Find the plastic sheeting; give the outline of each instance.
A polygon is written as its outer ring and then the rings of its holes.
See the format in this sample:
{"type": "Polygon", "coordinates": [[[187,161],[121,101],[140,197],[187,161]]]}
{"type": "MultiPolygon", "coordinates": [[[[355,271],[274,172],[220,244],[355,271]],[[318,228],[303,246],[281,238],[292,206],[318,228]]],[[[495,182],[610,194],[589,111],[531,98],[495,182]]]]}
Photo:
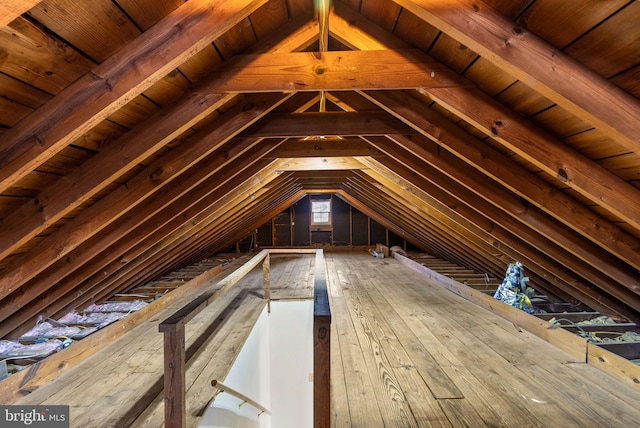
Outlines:
{"type": "Polygon", "coordinates": [[[519,261],[508,266],[504,279],[494,294],[494,298],[519,309],[531,314],[541,312],[534,308],[529,298],[533,295],[534,290],[525,285],[530,279],[525,276],[523,266],[519,261]]]}
{"type": "Polygon", "coordinates": [[[139,300],[133,301],[111,302],[100,304],[93,304],[87,307],[83,312],[87,313],[92,312],[122,312],[127,313],[137,311],[143,308],[149,304],[145,301],[139,300]]]}
{"type": "Polygon", "coordinates": [[[25,344],[15,341],[4,340],[0,341],[0,358],[15,358],[19,357],[23,358],[34,357],[42,357],[55,352],[63,348],[63,341],[55,339],[44,342],[29,344],[25,344]]]}
{"type": "Polygon", "coordinates": [[[71,326],[54,326],[47,322],[43,322],[38,324],[33,328],[21,336],[22,340],[31,339],[45,338],[66,337],[72,337],[79,334],[81,331],[81,327],[71,326]]]}

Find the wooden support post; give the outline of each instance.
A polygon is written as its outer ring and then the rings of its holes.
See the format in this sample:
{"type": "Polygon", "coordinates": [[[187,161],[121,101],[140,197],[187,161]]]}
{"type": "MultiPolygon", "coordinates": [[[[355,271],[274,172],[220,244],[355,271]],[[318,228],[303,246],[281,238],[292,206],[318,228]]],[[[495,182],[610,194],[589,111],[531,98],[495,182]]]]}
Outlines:
{"type": "Polygon", "coordinates": [[[184,325],[180,325],[173,331],[164,331],[164,396],[165,418],[165,427],[170,428],[182,428],[186,426],[185,374],[185,330],[184,325]]]}
{"type": "Polygon", "coordinates": [[[350,204],[349,207],[349,246],[353,246],[353,208],[350,204]]]}
{"type": "Polygon", "coordinates": [[[330,427],[330,423],[331,409],[330,404],[331,400],[330,395],[330,317],[316,316],[314,318],[314,428],[330,427]]]}
{"type": "Polygon", "coordinates": [[[331,352],[330,348],[331,316],[326,280],[326,270],[322,250],[317,250],[315,262],[314,289],[314,410],[314,428],[330,427],[331,412],[330,379],[331,352]]]}
{"type": "Polygon", "coordinates": [[[270,314],[270,256],[271,255],[267,254],[264,260],[263,265],[263,275],[264,293],[264,297],[267,301],[267,310],[270,314]]]}

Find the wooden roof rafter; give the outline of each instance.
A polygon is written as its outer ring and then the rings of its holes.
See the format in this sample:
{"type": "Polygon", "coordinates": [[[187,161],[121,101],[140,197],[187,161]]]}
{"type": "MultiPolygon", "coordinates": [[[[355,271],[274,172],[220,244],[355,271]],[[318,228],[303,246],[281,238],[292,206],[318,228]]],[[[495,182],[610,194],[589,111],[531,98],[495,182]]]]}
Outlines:
{"type": "Polygon", "coordinates": [[[617,142],[632,152],[639,152],[640,101],[528,31],[521,26],[511,22],[490,7],[470,0],[458,0],[449,7],[442,7],[426,0],[392,0],[397,4],[464,44],[483,57],[487,59],[586,122],[605,131],[617,142]]]}

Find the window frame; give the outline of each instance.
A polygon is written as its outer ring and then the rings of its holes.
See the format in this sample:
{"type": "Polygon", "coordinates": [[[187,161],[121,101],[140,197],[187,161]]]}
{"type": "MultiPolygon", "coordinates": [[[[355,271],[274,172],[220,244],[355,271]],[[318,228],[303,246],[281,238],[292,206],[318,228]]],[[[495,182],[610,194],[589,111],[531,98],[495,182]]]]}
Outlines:
{"type": "Polygon", "coordinates": [[[319,199],[311,199],[310,216],[310,225],[313,227],[332,227],[331,197],[327,198],[319,199]],[[326,214],[328,220],[324,221],[315,221],[315,214],[326,214]],[[324,204],[326,203],[329,209],[320,211],[321,210],[314,209],[314,204],[324,204]]]}

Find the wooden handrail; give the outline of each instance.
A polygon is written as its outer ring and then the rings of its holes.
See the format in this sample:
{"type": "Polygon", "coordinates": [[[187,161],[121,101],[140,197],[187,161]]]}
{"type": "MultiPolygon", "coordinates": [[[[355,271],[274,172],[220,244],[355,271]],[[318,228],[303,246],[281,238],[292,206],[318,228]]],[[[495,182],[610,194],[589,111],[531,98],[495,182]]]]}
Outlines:
{"type": "Polygon", "coordinates": [[[314,279],[314,321],[313,325],[314,345],[314,428],[324,428],[330,426],[331,405],[330,394],[330,379],[331,351],[330,347],[331,317],[326,278],[326,267],[322,249],[316,251],[314,279]]]}
{"type": "Polygon", "coordinates": [[[169,317],[159,325],[159,331],[162,332],[172,331],[181,328],[207,306],[223,294],[230,288],[238,282],[263,260],[269,254],[269,250],[262,250],[245,264],[218,283],[218,288],[214,291],[202,294],[169,317]]]}
{"type": "Polygon", "coordinates": [[[245,395],[227,386],[216,380],[212,380],[211,385],[216,388],[220,391],[225,392],[251,405],[262,412],[270,415],[272,414],[271,411],[245,395]]]}
{"type": "Polygon", "coordinates": [[[314,427],[328,427],[330,423],[330,327],[331,317],[326,280],[326,268],[322,249],[264,249],[257,254],[241,267],[219,282],[216,290],[202,294],[184,306],[159,324],[159,331],[164,333],[164,383],[165,427],[181,428],[186,426],[185,339],[185,325],[207,306],[218,298],[262,262],[265,293],[264,297],[270,310],[270,292],[269,288],[270,264],[269,253],[286,254],[294,254],[315,253],[314,292],[314,427]]]}

